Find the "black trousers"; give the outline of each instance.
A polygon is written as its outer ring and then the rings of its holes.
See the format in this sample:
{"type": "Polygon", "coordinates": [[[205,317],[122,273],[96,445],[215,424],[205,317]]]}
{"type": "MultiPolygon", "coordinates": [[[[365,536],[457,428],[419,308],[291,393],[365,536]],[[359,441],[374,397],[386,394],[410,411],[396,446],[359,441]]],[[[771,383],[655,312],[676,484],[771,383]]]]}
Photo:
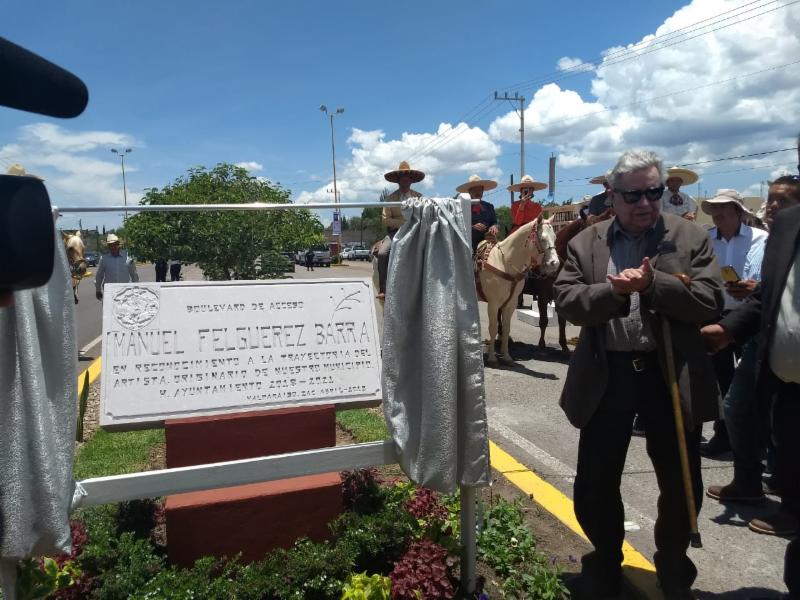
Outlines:
{"type": "MultiPolygon", "coordinates": [[[[645,431],[647,452],[653,464],[659,487],[658,514],[655,526],[656,551],[654,561],[662,588],[665,592],[687,590],[696,578],[697,570],[686,554],[689,544],[689,523],[672,408],[669,392],[655,353],[643,355],[609,352],[609,383],[598,409],[588,424],[581,429],[576,479],[574,486],[574,503],[576,516],[595,550],[582,558],[584,578],[598,595],[613,595],[619,593],[621,582],[622,545],[624,537],[624,509],[620,490],[621,478],[632,433],[632,423],[637,412],[641,415],[645,431]]],[[[697,512],[699,512],[702,498],[702,483],[699,452],[700,430],[685,433],[697,512]]]]}
{"type": "MultiPolygon", "coordinates": [[[[775,447],[777,473],[782,495],[781,502],[781,509],[791,513],[800,520],[800,384],[782,382],[776,378],[772,403],[772,434],[775,447]]],[[[795,537],[786,548],[784,579],[792,598],[800,598],[800,537],[795,537]]]]}
{"type": "Polygon", "coordinates": [[[180,280],[181,268],[181,264],[176,263],[169,266],[170,276],[171,281],[175,281],[180,280]]]}

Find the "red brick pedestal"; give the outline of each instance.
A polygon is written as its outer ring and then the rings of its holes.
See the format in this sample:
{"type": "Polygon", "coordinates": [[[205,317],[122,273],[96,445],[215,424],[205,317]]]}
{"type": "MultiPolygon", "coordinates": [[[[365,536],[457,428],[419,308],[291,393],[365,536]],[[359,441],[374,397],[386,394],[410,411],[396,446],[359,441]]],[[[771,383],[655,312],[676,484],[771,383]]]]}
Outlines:
{"type": "MultiPolygon", "coordinates": [[[[198,558],[208,555],[232,557],[240,552],[245,562],[262,559],[271,549],[290,546],[300,536],[322,539],[328,536],[327,523],[341,513],[342,503],[339,473],[324,474],[171,496],[166,500],[166,521],[169,559],[174,564],[189,566],[198,558]]],[[[171,468],[234,460],[335,446],[335,410],[333,406],[285,409],[210,417],[170,420],[165,423],[167,467],[171,468]]]]}

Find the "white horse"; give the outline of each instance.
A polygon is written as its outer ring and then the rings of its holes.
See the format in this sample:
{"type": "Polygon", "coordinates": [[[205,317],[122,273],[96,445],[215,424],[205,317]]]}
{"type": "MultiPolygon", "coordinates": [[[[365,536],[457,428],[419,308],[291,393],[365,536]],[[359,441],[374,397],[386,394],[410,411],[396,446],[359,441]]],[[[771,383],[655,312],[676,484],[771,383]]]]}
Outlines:
{"type": "Polygon", "coordinates": [[[501,339],[501,360],[506,363],[514,362],[508,351],[510,328],[513,314],[516,308],[516,299],[523,289],[526,276],[533,262],[538,264],[545,275],[553,274],[558,270],[559,262],[555,247],[555,233],[550,220],[545,220],[541,214],[538,219],[520,227],[513,233],[493,247],[478,274],[479,298],[488,303],[489,331],[489,338],[487,351],[489,364],[496,365],[498,361],[494,345],[498,330],[498,313],[502,322],[501,339]]]}
{"type": "Polygon", "coordinates": [[[80,231],[77,231],[73,234],[62,232],[62,238],[65,248],[69,265],[72,282],[74,301],[77,305],[79,301],[77,294],[77,289],[81,280],[85,276],[87,269],[86,261],[84,257],[85,245],[82,239],[80,231]]]}

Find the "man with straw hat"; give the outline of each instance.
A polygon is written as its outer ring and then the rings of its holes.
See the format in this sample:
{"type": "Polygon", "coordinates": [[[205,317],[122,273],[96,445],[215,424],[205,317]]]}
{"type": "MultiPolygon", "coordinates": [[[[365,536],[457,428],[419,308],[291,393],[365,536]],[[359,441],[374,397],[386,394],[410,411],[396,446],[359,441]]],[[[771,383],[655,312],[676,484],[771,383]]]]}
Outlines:
{"type": "Polygon", "coordinates": [[[609,197],[609,187],[607,179],[607,174],[602,174],[589,180],[589,184],[599,184],[604,187],[604,191],[591,197],[588,206],[588,213],[591,215],[598,216],[603,214],[611,205],[611,200],[609,197]]]}
{"type": "Polygon", "coordinates": [[[96,292],[97,299],[102,301],[103,297],[103,287],[105,283],[121,283],[138,282],[139,278],[134,260],[128,257],[127,253],[120,251],[120,240],[115,234],[111,233],[107,236],[106,244],[110,252],[103,255],[98,263],[95,280],[96,292]]]}
{"type": "Polygon", "coordinates": [[[535,220],[542,212],[542,206],[538,203],[532,201],[535,191],[543,190],[547,188],[547,184],[536,181],[529,175],[524,175],[518,183],[508,186],[507,190],[513,192],[517,192],[521,195],[518,201],[512,201],[511,211],[512,217],[512,225],[511,232],[528,223],[535,220]]]}
{"type": "Polygon", "coordinates": [[[493,205],[481,198],[485,191],[494,189],[497,185],[496,181],[482,179],[476,174],[470,176],[469,180],[455,188],[459,194],[468,194],[471,199],[480,199],[480,203],[471,205],[472,225],[472,248],[474,253],[481,241],[485,239],[494,240],[498,232],[496,213],[493,205]]]}
{"type": "MultiPolygon", "coordinates": [[[[384,207],[382,213],[382,221],[387,230],[387,235],[384,239],[378,252],[379,292],[377,298],[385,299],[386,281],[391,245],[393,237],[405,221],[400,207],[384,207]]],[[[411,198],[417,198],[423,196],[410,187],[412,183],[416,183],[423,180],[426,175],[421,171],[412,169],[407,161],[402,161],[396,170],[385,173],[384,177],[387,181],[398,184],[398,189],[385,198],[385,202],[401,202],[411,198]]]]}
{"type": "Polygon", "coordinates": [[[697,206],[696,201],[689,195],[680,191],[680,187],[684,185],[690,185],[697,182],[699,178],[696,172],[683,168],[673,167],[667,170],[666,188],[668,188],[664,193],[662,197],[662,212],[676,215],[691,220],[695,219],[697,206]]]}

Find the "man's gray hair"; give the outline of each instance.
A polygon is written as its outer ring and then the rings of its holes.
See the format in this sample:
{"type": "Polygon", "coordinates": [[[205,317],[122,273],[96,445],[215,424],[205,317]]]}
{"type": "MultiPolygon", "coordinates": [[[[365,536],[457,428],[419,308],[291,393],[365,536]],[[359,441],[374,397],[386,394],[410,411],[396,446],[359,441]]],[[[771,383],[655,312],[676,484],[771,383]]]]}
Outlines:
{"type": "Polygon", "coordinates": [[[622,154],[613,168],[609,172],[607,179],[610,186],[614,189],[618,189],[617,185],[622,176],[626,174],[655,166],[658,170],[661,183],[663,184],[665,180],[665,173],[662,160],[655,152],[646,150],[630,150],[622,154]]]}

